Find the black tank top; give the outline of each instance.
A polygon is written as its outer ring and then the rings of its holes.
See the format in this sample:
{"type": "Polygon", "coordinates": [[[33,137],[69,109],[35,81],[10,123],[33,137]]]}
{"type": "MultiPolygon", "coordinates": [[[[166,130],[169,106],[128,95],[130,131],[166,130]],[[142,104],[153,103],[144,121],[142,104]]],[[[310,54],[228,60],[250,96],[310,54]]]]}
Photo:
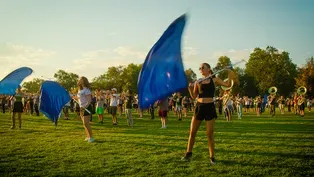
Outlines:
{"type": "Polygon", "coordinates": [[[199,98],[207,98],[211,97],[212,98],[214,97],[215,89],[214,82],[212,78],[210,79],[210,83],[206,84],[201,84],[200,92],[199,94],[199,98]]]}

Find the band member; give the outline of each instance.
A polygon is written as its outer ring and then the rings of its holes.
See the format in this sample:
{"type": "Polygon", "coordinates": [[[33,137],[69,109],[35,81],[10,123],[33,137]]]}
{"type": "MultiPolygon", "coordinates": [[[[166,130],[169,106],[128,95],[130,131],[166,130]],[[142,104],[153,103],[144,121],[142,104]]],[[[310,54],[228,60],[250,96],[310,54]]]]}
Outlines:
{"type": "Polygon", "coordinates": [[[226,119],[228,122],[232,120],[231,119],[232,106],[230,106],[231,99],[229,91],[231,90],[225,90],[225,92],[223,96],[223,108],[225,115],[226,119]]]}
{"type": "Polygon", "coordinates": [[[275,105],[276,99],[275,95],[271,95],[273,94],[269,95],[269,102],[270,110],[270,114],[272,117],[275,116],[275,105]]]}
{"type": "Polygon", "coordinates": [[[260,116],[261,112],[261,110],[262,100],[260,96],[258,96],[255,101],[256,105],[256,110],[257,116],[260,116]]]}
{"type": "Polygon", "coordinates": [[[238,117],[238,119],[242,119],[242,110],[243,105],[242,101],[243,103],[241,96],[240,98],[240,94],[237,94],[236,99],[236,105],[238,117]]]}
{"type": "Polygon", "coordinates": [[[304,95],[300,95],[298,98],[298,101],[299,113],[301,117],[304,117],[305,101],[305,99],[304,95]]]}
{"type": "Polygon", "coordinates": [[[18,114],[19,128],[20,129],[21,129],[22,121],[21,115],[22,115],[23,110],[23,106],[22,99],[24,94],[23,93],[21,90],[21,89],[20,85],[16,91],[15,95],[14,95],[9,99],[14,100],[13,110],[12,119],[12,125],[11,129],[15,129],[15,117],[16,113],[18,114]]]}
{"type": "Polygon", "coordinates": [[[279,105],[278,106],[281,113],[282,114],[284,114],[284,112],[285,100],[283,96],[282,96],[277,100],[279,101],[277,101],[279,105]]]}

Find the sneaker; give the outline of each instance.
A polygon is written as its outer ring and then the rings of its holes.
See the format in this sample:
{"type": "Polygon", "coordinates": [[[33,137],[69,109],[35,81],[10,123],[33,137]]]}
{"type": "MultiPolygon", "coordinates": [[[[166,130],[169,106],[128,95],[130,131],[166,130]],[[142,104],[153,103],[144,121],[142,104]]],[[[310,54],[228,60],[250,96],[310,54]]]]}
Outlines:
{"type": "Polygon", "coordinates": [[[181,161],[187,161],[185,162],[190,161],[191,161],[192,156],[192,152],[187,152],[184,157],[181,158],[181,161]]]}
{"type": "Polygon", "coordinates": [[[217,164],[216,163],[215,158],[213,157],[210,158],[210,163],[213,165],[217,164]]]}
{"type": "Polygon", "coordinates": [[[88,141],[89,139],[87,136],[84,140],[84,141],[88,141]]]}
{"type": "Polygon", "coordinates": [[[94,142],[94,138],[91,137],[88,141],[90,143],[94,142]]]}
{"type": "Polygon", "coordinates": [[[10,130],[11,129],[15,129],[15,126],[11,126],[10,130]]]}

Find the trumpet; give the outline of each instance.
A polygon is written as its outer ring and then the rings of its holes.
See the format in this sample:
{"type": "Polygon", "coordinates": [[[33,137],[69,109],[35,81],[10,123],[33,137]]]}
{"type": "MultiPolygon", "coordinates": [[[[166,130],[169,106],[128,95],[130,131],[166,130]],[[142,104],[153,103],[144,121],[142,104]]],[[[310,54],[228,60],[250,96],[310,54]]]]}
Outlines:
{"type": "Polygon", "coordinates": [[[306,87],[302,86],[297,89],[297,93],[300,95],[305,95],[307,91],[306,87]]]}
{"type": "Polygon", "coordinates": [[[274,87],[270,87],[268,90],[269,94],[275,96],[277,92],[277,88],[273,86],[274,87]]]}

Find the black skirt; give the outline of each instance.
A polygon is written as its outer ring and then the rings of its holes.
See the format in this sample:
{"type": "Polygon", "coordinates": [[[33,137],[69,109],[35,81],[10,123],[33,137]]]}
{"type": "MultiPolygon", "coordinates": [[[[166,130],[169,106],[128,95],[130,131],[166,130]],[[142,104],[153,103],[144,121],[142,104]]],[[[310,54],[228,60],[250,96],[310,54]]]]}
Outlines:
{"type": "Polygon", "coordinates": [[[14,112],[21,113],[23,112],[23,106],[22,102],[14,102],[13,112],[16,113],[14,112]]]}
{"type": "Polygon", "coordinates": [[[204,120],[209,121],[218,117],[216,112],[216,108],[214,103],[201,103],[197,102],[194,111],[194,117],[198,120],[204,120]]]}

